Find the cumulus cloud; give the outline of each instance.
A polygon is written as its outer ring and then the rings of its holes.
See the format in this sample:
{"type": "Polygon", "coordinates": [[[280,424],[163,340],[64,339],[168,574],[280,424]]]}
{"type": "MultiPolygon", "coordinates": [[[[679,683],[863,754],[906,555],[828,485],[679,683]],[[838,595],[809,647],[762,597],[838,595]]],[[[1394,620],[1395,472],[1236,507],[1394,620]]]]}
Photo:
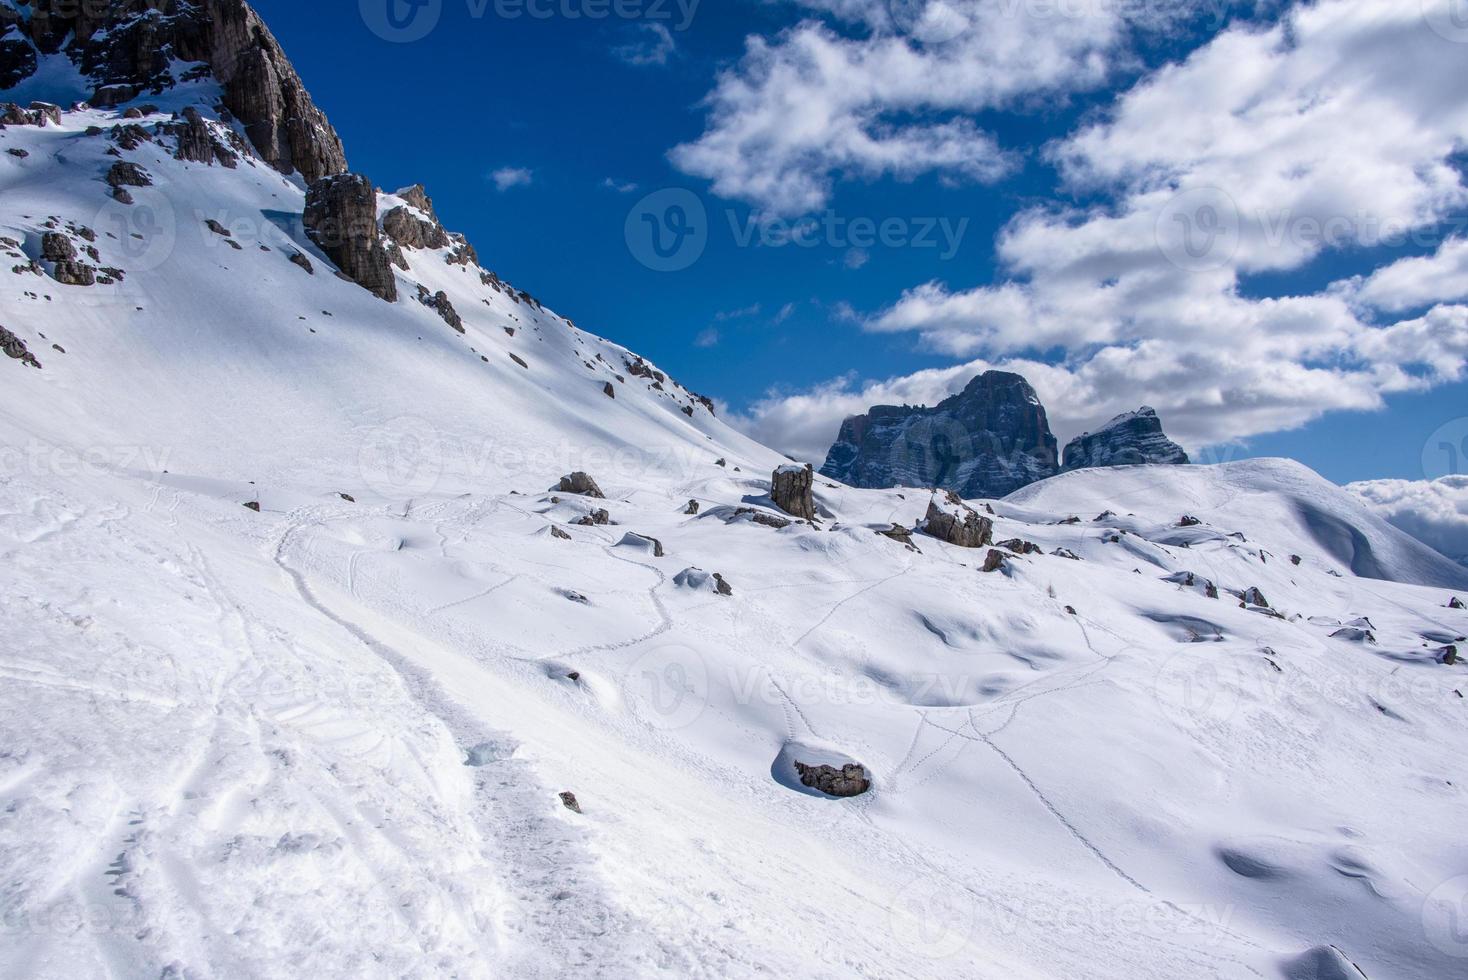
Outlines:
{"type": "MultiPolygon", "coordinates": [[[[1040,205],[1015,215],[998,239],[999,282],[966,289],[935,281],[910,288],[884,309],[857,318],[868,331],[912,334],[926,348],[979,364],[1024,365],[1060,425],[1097,424],[1146,400],[1161,411],[1170,433],[1191,450],[1300,426],[1331,410],[1380,408],[1387,393],[1423,390],[1464,377],[1468,350],[1468,249],[1460,239],[1448,238],[1431,256],[1406,258],[1312,294],[1258,297],[1246,288],[1253,273],[1297,271],[1329,251],[1380,246],[1408,233],[1423,235],[1468,204],[1458,153],[1468,142],[1468,64],[1464,45],[1444,39],[1418,5],[1379,0],[1323,0],[1298,6],[1273,26],[1244,25],[1224,31],[1183,59],[1144,78],[1110,108],[1046,151],[1075,200],[1100,203],[1040,205]]],[[[752,426],[803,409],[833,436],[849,392],[825,387],[799,395],[788,407],[768,398],[751,409],[752,426]]],[[[900,390],[906,378],[875,386],[900,390]]]]}
{"type": "Polygon", "coordinates": [[[1016,159],[971,119],[984,110],[1012,107],[1028,99],[1096,88],[1111,79],[1118,65],[1130,64],[1129,44],[1137,30],[1161,30],[1208,7],[1206,0],[1178,0],[1174,2],[1033,3],[975,0],[795,0],[806,9],[830,17],[807,19],[772,38],[750,36],[741,61],[721,74],[708,98],[709,122],[700,138],[675,148],[671,159],[685,172],[711,180],[716,194],[749,202],[771,213],[788,216],[824,208],[838,177],[911,179],[930,172],[957,182],[992,182],[1012,171],[1016,159]]]}
{"type": "Polygon", "coordinates": [[[503,192],[516,187],[527,186],[533,182],[533,171],[526,168],[503,167],[490,173],[490,178],[498,191],[503,192]]]}
{"type": "Polygon", "coordinates": [[[1454,475],[1431,481],[1379,480],[1351,484],[1346,487],[1390,523],[1456,561],[1468,566],[1468,475],[1454,475]]]}

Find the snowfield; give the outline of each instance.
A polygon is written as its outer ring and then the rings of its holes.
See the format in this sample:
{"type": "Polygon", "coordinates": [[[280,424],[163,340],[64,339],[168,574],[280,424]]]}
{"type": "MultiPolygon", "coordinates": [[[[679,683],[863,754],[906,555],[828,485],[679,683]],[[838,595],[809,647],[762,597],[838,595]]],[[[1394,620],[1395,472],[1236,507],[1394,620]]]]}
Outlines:
{"type": "MultiPolygon", "coordinates": [[[[82,110],[55,126],[0,130],[0,233],[22,246],[0,269],[0,320],[44,366],[0,357],[0,975],[8,977],[737,977],[1442,979],[1468,973],[1468,843],[1464,842],[1468,668],[1442,652],[1468,634],[1468,572],[1388,525],[1354,497],[1290,461],[1076,471],[992,502],[996,538],[1038,545],[985,575],[985,554],[916,535],[913,549],[876,532],[923,518],[926,490],[851,490],[817,477],[818,522],[775,527],[770,474],[791,462],[737,434],[658,369],[432,250],[412,250],[393,306],[342,280],[300,230],[304,189],[248,157],[236,171],[179,162],[156,143],[123,153],[156,180],[124,207],[102,182],[117,112],[82,110]],[[126,271],[122,283],[74,288],[25,270],[51,218],[95,230],[102,264],[126,271]],[[873,790],[839,801],[801,786],[793,763],[866,766],[873,790]],[[418,284],[447,294],[466,324],[462,336],[415,298],[418,284]],[[549,490],[576,470],[593,476],[605,500],[549,490]],[[612,524],[577,523],[604,507],[612,524]]],[[[215,96],[202,82],[154,100],[166,112],[215,96]]]]}

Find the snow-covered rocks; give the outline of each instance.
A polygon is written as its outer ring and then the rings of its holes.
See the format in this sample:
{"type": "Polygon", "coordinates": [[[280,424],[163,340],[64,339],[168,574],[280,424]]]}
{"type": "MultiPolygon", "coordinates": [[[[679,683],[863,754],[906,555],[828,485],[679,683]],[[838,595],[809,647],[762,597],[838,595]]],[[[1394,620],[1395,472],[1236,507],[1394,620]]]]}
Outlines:
{"type": "Polygon", "coordinates": [[[1097,432],[1083,434],[1066,445],[1063,456],[1063,469],[1070,470],[1085,468],[1149,464],[1181,465],[1190,463],[1188,455],[1180,446],[1168,439],[1163,431],[1161,421],[1154,409],[1145,406],[1139,410],[1118,416],[1097,432]]]}
{"type": "Polygon", "coordinates": [[[994,523],[967,505],[950,499],[943,506],[935,499],[930,501],[925,518],[919,525],[918,529],[928,535],[956,546],[966,548],[984,548],[992,542],[994,523]]]}
{"type": "Polygon", "coordinates": [[[721,573],[710,573],[695,567],[690,567],[678,573],[674,580],[674,584],[681,588],[699,592],[708,592],[718,595],[728,597],[733,595],[733,589],[721,573]]]}
{"type": "Polygon", "coordinates": [[[19,361],[23,364],[39,369],[43,366],[28,349],[26,343],[6,328],[0,325],[0,352],[11,358],[19,361]]]}
{"type": "Polygon", "coordinates": [[[659,539],[646,535],[634,532],[627,532],[617,544],[617,548],[631,550],[644,553],[653,558],[664,558],[666,553],[662,543],[659,539]]]}
{"type": "Polygon", "coordinates": [[[41,258],[57,282],[67,285],[78,286],[93,286],[96,282],[96,272],[93,267],[80,260],[76,247],[66,235],[58,232],[47,232],[42,237],[42,249],[41,258]]]}

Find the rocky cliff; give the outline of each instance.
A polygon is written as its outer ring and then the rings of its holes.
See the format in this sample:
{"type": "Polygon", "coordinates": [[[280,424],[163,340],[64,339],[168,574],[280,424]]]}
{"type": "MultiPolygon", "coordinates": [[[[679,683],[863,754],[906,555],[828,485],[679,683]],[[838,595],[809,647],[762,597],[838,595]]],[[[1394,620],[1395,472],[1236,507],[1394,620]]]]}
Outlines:
{"type": "Polygon", "coordinates": [[[1063,469],[1068,470],[1098,467],[1146,464],[1187,464],[1191,461],[1184,449],[1167,437],[1155,409],[1145,406],[1138,411],[1118,416],[1097,432],[1084,434],[1067,444],[1063,456],[1063,469]]]}
{"type": "Polygon", "coordinates": [[[999,497],[1059,472],[1058,448],[1042,404],[1031,385],[1018,374],[990,371],[974,379],[963,391],[933,407],[877,406],[865,415],[847,419],[820,473],[856,487],[871,488],[906,486],[951,490],[966,498],[999,497]]]}
{"type": "Polygon", "coordinates": [[[89,103],[96,106],[118,106],[148,94],[158,95],[180,83],[211,74],[223,89],[222,108],[239,120],[260,158],[285,174],[298,172],[309,181],[347,171],[342,142],[315,103],[269,29],[245,0],[93,0],[85,3],[48,0],[0,0],[0,89],[13,86],[37,71],[38,55],[65,54],[94,87],[89,103]]]}

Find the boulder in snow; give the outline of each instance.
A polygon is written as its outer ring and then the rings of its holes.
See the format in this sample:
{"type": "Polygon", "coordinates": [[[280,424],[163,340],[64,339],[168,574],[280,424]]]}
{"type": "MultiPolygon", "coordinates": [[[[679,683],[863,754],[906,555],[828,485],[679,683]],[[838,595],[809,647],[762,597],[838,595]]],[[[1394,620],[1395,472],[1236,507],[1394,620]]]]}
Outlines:
{"type": "Polygon", "coordinates": [[[813,493],[814,471],[810,465],[802,466],[790,464],[778,468],[772,475],[771,488],[771,497],[775,504],[792,516],[806,520],[815,520],[816,514],[813,493]]]}
{"type": "Polygon", "coordinates": [[[961,504],[951,510],[940,506],[936,501],[931,501],[924,521],[918,527],[924,533],[959,547],[978,548],[985,547],[993,541],[993,521],[980,515],[967,505],[961,504]]]}
{"type": "Polygon", "coordinates": [[[794,766],[802,784],[827,795],[838,798],[850,798],[864,794],[870,790],[871,784],[864,766],[853,763],[844,765],[839,769],[829,765],[810,766],[796,760],[794,766]]]}
{"type": "Polygon", "coordinates": [[[574,494],[597,499],[605,499],[605,496],[593,478],[583,471],[577,471],[562,478],[556,488],[557,492],[574,494]]]}

